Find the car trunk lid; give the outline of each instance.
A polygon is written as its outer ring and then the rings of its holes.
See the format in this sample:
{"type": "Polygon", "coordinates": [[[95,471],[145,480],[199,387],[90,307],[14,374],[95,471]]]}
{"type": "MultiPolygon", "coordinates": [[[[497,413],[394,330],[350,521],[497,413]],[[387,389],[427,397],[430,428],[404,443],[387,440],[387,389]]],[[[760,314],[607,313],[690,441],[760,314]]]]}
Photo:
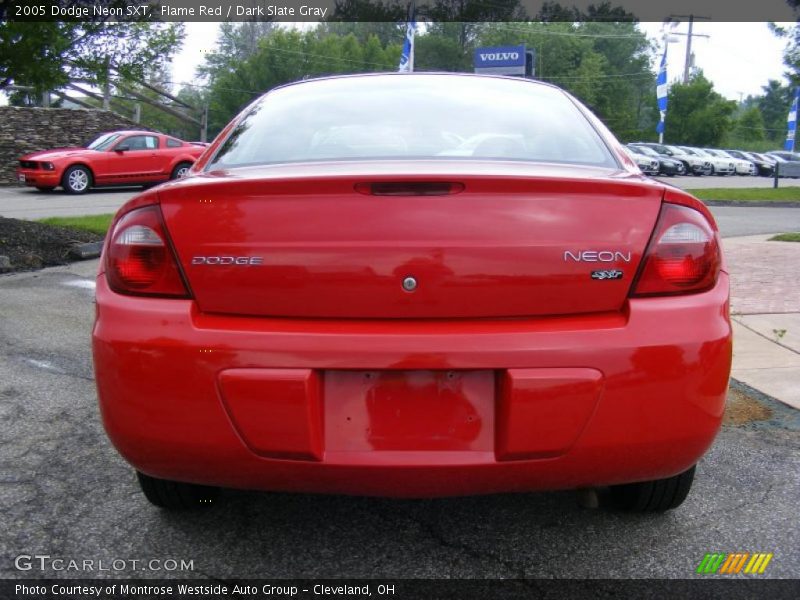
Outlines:
{"type": "Polygon", "coordinates": [[[473,164],[468,172],[463,166],[371,167],[351,171],[325,166],[248,169],[202,175],[164,188],[160,195],[166,224],[200,311],[213,313],[304,318],[496,318],[620,311],[658,215],[663,188],[638,177],[616,171],[556,167],[482,166],[473,164]]]}

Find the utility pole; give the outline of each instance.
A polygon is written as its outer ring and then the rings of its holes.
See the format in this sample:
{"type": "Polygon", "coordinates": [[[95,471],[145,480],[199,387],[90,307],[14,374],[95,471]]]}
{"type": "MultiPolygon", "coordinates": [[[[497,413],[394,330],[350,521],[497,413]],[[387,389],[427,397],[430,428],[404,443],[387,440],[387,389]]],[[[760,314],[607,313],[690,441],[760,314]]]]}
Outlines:
{"type": "Polygon", "coordinates": [[[692,41],[693,29],[694,15],[690,15],[689,19],[686,52],[684,70],[683,80],[683,84],[686,85],[689,80],[689,74],[691,63],[691,45],[692,41]]]}
{"type": "Polygon", "coordinates": [[[705,34],[699,34],[693,33],[693,24],[695,20],[711,20],[711,17],[701,16],[697,16],[693,14],[687,15],[670,15],[669,20],[673,20],[688,19],[688,33],[674,33],[671,35],[683,35],[687,36],[686,50],[686,54],[684,67],[683,82],[684,85],[689,82],[690,70],[693,62],[691,53],[692,41],[692,37],[699,37],[710,38],[710,36],[705,34]]]}
{"type": "Polygon", "coordinates": [[[207,104],[202,108],[201,119],[200,142],[207,142],[208,116],[209,108],[207,104]]]}

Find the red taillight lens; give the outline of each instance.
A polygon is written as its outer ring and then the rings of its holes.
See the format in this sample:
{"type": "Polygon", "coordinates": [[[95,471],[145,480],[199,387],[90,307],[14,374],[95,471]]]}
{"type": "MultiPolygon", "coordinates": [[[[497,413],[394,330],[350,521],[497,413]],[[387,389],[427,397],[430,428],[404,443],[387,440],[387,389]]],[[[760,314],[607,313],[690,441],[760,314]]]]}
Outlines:
{"type": "Polygon", "coordinates": [[[632,292],[633,296],[667,295],[696,293],[708,290],[715,285],[720,270],[721,256],[717,235],[705,217],[699,212],[689,207],[665,203],[662,207],[654,234],[644,258],[641,270],[632,292]]]}
{"type": "Polygon", "coordinates": [[[106,255],[106,271],[108,283],[112,290],[122,294],[188,298],[189,294],[180,272],[176,258],[170,246],[159,208],[155,206],[147,206],[130,212],[120,219],[114,227],[106,255]]]}

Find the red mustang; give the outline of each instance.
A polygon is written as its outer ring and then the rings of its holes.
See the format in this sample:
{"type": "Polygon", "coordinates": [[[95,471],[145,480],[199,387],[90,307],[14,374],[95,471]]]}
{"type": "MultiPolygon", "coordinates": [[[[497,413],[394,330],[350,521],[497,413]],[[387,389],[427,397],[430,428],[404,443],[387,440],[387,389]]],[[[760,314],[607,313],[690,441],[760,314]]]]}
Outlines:
{"type": "Polygon", "coordinates": [[[661,511],[679,506],[689,492],[696,465],[717,434],[723,414],[731,361],[728,277],[714,220],[705,206],[689,194],[645,177],[604,125],[576,100],[555,86],[516,78],[421,73],[365,75],[312,80],[273,89],[225,129],[186,177],[141,194],[121,208],[107,237],[97,283],[97,317],[93,332],[93,353],[102,420],[115,447],[136,468],[143,493],[157,506],[176,508],[206,505],[218,487],[412,497],[605,487],[616,506],[633,511],[661,511]]]}
{"type": "Polygon", "coordinates": [[[101,135],[85,148],[63,148],[29,154],[20,159],[17,174],[19,182],[43,191],[51,191],[60,184],[68,193],[81,194],[96,186],[149,184],[158,183],[184,176],[205,149],[205,145],[185,142],[173,137],[147,131],[117,131],[101,135]]]}

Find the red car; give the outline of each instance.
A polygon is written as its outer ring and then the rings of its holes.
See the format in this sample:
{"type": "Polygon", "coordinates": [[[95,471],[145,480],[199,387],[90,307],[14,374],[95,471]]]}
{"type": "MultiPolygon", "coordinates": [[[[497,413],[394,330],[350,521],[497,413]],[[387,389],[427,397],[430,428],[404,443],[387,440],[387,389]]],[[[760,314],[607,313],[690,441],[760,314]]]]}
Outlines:
{"type": "Polygon", "coordinates": [[[69,193],[81,194],[96,186],[154,184],[184,176],[205,149],[207,145],[186,142],[170,136],[146,131],[117,131],[101,135],[85,148],[65,148],[33,153],[20,158],[17,173],[19,182],[43,191],[51,191],[60,185],[69,193]]]}
{"type": "Polygon", "coordinates": [[[93,332],[93,351],[102,420],[113,445],[136,470],[145,496],[157,506],[176,508],[206,505],[220,488],[416,497],[609,487],[608,497],[625,510],[660,511],[678,506],[688,494],[696,464],[713,442],[723,414],[731,360],[728,277],[714,220],[703,204],[685,192],[644,177],[604,125],[575,99],[554,86],[523,79],[453,74],[379,74],[310,80],[274,89],[244,111],[220,135],[186,178],[160,186],[129,201],[116,215],[97,280],[97,317],[93,332]]]}

